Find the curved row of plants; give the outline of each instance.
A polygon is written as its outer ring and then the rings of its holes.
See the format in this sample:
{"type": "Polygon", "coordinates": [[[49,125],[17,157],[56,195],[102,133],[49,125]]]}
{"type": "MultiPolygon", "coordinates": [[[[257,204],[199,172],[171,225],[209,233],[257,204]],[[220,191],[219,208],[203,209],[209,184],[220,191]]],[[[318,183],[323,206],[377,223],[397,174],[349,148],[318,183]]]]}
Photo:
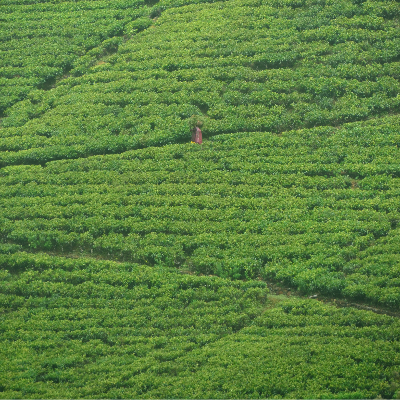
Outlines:
{"type": "Polygon", "coordinates": [[[11,398],[287,398],[391,398],[399,395],[399,345],[400,324],[398,319],[350,309],[339,309],[310,300],[268,298],[265,284],[259,281],[235,282],[214,277],[200,277],[177,274],[166,269],[82,258],[74,260],[40,254],[0,255],[0,307],[2,318],[0,334],[0,398],[11,398]]]}
{"type": "Polygon", "coordinates": [[[0,131],[2,153],[0,165],[19,164],[41,164],[56,159],[78,158],[96,154],[119,153],[131,149],[189,141],[189,119],[192,114],[203,114],[206,121],[203,132],[206,137],[224,133],[269,131],[277,133],[293,129],[341,124],[399,112],[400,45],[396,2],[367,1],[357,4],[347,0],[322,2],[310,0],[301,5],[289,2],[236,1],[188,5],[174,8],[172,3],[160,1],[148,14],[163,12],[156,22],[144,17],[128,23],[139,11],[117,9],[110,17],[116,23],[126,22],[125,32],[143,31],[124,43],[118,37],[107,40],[79,58],[70,78],[60,81],[53,90],[31,90],[24,100],[7,109],[0,131]],[[112,46],[119,49],[113,54],[102,58],[101,64],[94,62],[112,46]],[[126,18],[119,21],[114,15],[126,18]]]}
{"type": "Polygon", "coordinates": [[[21,249],[54,251],[66,254],[78,252],[150,265],[160,265],[236,279],[261,277],[293,286],[307,293],[319,292],[332,296],[343,296],[389,307],[400,306],[399,233],[399,118],[393,116],[362,123],[350,123],[339,128],[327,127],[286,132],[279,136],[268,133],[218,136],[201,147],[187,144],[137,150],[121,154],[51,162],[44,166],[9,166],[1,170],[0,185],[0,233],[1,241],[17,251],[21,249]]]}
{"type": "Polygon", "coordinates": [[[400,394],[399,319],[348,308],[338,309],[311,299],[290,299],[269,295],[264,279],[295,288],[304,293],[357,300],[397,310],[400,305],[399,78],[400,74],[399,9],[397,1],[321,0],[163,0],[159,2],[135,0],[89,1],[4,0],[0,6],[0,113],[5,115],[0,126],[0,398],[398,398],[400,394]],[[191,115],[201,115],[205,121],[203,146],[189,144],[191,115]]]}
{"type": "Polygon", "coordinates": [[[29,1],[11,0],[2,2],[0,6],[1,19],[0,24],[0,116],[12,105],[24,99],[33,91],[38,89],[42,91],[51,89],[57,81],[68,74],[80,75],[83,69],[95,64],[101,58],[116,51],[120,43],[126,38],[150,25],[149,15],[151,11],[143,0],[83,1],[29,1]]]}

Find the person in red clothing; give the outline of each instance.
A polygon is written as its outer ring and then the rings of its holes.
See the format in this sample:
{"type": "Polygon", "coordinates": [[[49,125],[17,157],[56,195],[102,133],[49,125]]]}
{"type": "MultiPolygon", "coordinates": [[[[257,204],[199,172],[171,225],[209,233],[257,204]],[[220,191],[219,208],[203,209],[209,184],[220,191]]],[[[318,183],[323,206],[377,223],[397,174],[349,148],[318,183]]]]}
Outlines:
{"type": "MultiPolygon", "coordinates": [[[[192,143],[202,144],[202,133],[199,127],[197,126],[195,126],[192,131],[192,143]]],[[[198,120],[198,124],[196,125],[200,125],[198,120]]]]}
{"type": "Polygon", "coordinates": [[[202,116],[198,115],[192,115],[189,120],[189,127],[191,130],[192,136],[191,143],[202,144],[202,132],[200,128],[203,124],[203,120],[202,116]]]}

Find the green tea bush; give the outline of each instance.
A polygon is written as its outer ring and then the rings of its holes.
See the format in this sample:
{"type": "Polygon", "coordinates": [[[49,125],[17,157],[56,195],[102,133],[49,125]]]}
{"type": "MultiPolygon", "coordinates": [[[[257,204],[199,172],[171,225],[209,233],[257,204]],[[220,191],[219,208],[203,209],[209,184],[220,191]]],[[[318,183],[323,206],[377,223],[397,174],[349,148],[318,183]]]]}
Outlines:
{"type": "MultiPolygon", "coordinates": [[[[0,49],[3,55],[0,62],[0,115],[4,113],[9,107],[26,98],[36,89],[45,91],[53,88],[57,80],[63,78],[66,74],[81,75],[97,62],[99,58],[116,51],[127,26],[139,17],[138,26],[149,20],[147,16],[150,12],[143,1],[134,1],[118,0],[111,3],[100,1],[87,2],[83,1],[73,2],[61,1],[53,2],[47,1],[26,3],[12,0],[1,4],[2,19],[0,29],[0,49]]],[[[131,30],[125,34],[131,35],[135,33],[131,30]]]]}
{"type": "Polygon", "coordinates": [[[280,136],[268,133],[215,136],[201,147],[188,144],[136,150],[121,154],[50,162],[43,166],[11,166],[2,169],[0,196],[5,207],[0,214],[0,232],[3,245],[33,251],[55,251],[66,254],[75,252],[155,266],[165,266],[234,279],[262,277],[280,282],[309,294],[319,293],[331,296],[343,296],[396,309],[400,298],[398,277],[389,271],[398,261],[398,162],[398,117],[392,116],[366,122],[285,132],[280,136]],[[373,258],[386,253],[388,268],[377,268],[384,261],[373,258]]]}
{"type": "Polygon", "coordinates": [[[312,300],[287,300],[273,306],[265,283],[258,281],[231,281],[215,277],[182,275],[167,269],[83,258],[70,259],[42,254],[15,253],[0,256],[0,306],[3,313],[3,327],[0,334],[2,369],[0,377],[1,397],[63,397],[212,398],[224,397],[263,398],[269,397],[300,398],[310,397],[351,398],[393,397],[397,387],[396,375],[399,365],[397,340],[400,327],[397,319],[347,308],[340,309],[312,300]]]}
{"type": "Polygon", "coordinates": [[[396,398],[399,393],[399,319],[354,309],[334,307],[313,299],[287,299],[269,294],[265,280],[298,291],[303,295],[360,302],[396,314],[400,305],[399,164],[399,6],[395,1],[323,0],[247,0],[73,1],[4,0],[0,6],[0,117],[0,398],[396,398]],[[198,120],[203,122],[203,145],[190,145],[191,130],[198,120]]]}
{"type": "MultiPolygon", "coordinates": [[[[108,16],[103,20],[107,27],[90,25],[83,20],[74,23],[90,43],[82,40],[66,65],[58,56],[49,60],[35,48],[29,47],[36,58],[46,64],[19,75],[29,80],[38,73],[46,75],[41,81],[47,82],[68,70],[70,75],[54,83],[52,90],[43,90],[40,96],[31,89],[41,87],[32,83],[29,89],[19,89],[14,84],[12,90],[22,90],[18,101],[7,95],[11,102],[6,108],[1,130],[2,148],[6,153],[0,165],[43,163],[57,159],[76,158],[99,154],[115,154],[128,150],[190,141],[190,117],[198,114],[204,121],[203,133],[205,138],[220,134],[244,132],[268,132],[279,133],[295,129],[322,126],[339,126],[344,123],[363,120],[399,112],[399,36],[393,2],[365,2],[358,4],[343,0],[339,2],[248,2],[240,0],[210,3],[184,1],[178,4],[162,1],[152,8],[136,3],[114,2],[111,10],[98,0],[89,10],[93,19],[108,16]]],[[[19,15],[21,6],[16,5],[7,16],[19,15]]],[[[72,23],[76,10],[63,11],[72,23]]],[[[51,24],[48,19],[43,28],[50,32],[51,24]]],[[[14,81],[14,75],[3,75],[7,81],[14,81]]],[[[68,45],[75,43],[68,38],[68,45]]]]}

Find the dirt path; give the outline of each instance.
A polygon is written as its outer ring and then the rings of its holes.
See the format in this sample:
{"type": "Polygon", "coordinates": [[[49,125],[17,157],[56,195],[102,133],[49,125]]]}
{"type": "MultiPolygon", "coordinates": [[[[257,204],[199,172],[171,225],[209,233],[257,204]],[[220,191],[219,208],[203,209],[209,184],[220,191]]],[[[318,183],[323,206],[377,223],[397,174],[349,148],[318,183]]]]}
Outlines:
{"type": "Polygon", "coordinates": [[[321,294],[310,295],[306,295],[300,292],[290,288],[282,287],[276,284],[271,282],[266,282],[271,294],[276,295],[283,295],[289,298],[292,296],[303,298],[307,298],[311,299],[335,306],[339,308],[349,307],[367,311],[371,311],[378,314],[382,314],[398,318],[400,318],[400,313],[393,310],[382,307],[376,306],[372,306],[368,304],[360,302],[358,303],[348,299],[342,298],[338,298],[328,297],[321,294]]]}
{"type": "MultiPolygon", "coordinates": [[[[307,299],[311,299],[318,301],[340,308],[348,307],[366,311],[370,311],[378,314],[391,316],[396,318],[400,318],[400,312],[395,310],[359,302],[358,303],[348,299],[340,297],[340,298],[327,297],[322,294],[307,295],[295,289],[278,285],[277,283],[271,282],[266,282],[270,293],[274,297],[282,301],[286,298],[288,299],[292,297],[307,299]]],[[[119,264],[128,263],[123,261],[111,260],[103,256],[97,255],[96,256],[82,252],[78,253],[61,254],[49,251],[45,253],[49,255],[49,256],[58,257],[78,259],[79,258],[89,258],[100,261],[111,261],[119,264]]],[[[180,274],[196,275],[193,271],[178,269],[175,271],[180,274]]],[[[30,251],[30,253],[40,253],[36,251],[30,251]]],[[[207,275],[210,276],[217,276],[215,275],[207,275]]],[[[203,276],[201,273],[199,276],[203,276]]]]}

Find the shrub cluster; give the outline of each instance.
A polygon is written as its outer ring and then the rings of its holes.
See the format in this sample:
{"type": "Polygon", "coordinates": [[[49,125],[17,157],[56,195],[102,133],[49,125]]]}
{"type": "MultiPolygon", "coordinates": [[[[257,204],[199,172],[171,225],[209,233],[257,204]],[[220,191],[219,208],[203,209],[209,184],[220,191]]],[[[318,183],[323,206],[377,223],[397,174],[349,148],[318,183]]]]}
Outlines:
{"type": "MultiPolygon", "coordinates": [[[[119,153],[131,149],[190,141],[190,116],[203,115],[205,122],[203,133],[205,137],[237,132],[282,132],[287,130],[340,124],[398,112],[400,105],[399,63],[400,37],[397,25],[398,9],[395,2],[366,1],[360,4],[349,1],[305,1],[303,5],[288,1],[265,2],[242,0],[188,5],[174,8],[175,2],[162,1],[153,8],[127,8],[126,0],[115,3],[115,9],[96,9],[92,12],[99,16],[108,15],[104,22],[125,29],[127,35],[141,31],[125,43],[112,29],[97,24],[85,25],[89,41],[97,40],[80,58],[71,62],[71,77],[61,80],[52,91],[32,90],[23,95],[24,100],[7,109],[0,133],[2,150],[7,152],[2,158],[1,165],[43,163],[56,159],[78,158],[96,154],[119,153]],[[151,17],[159,9],[162,15],[155,21],[141,14],[146,13],[151,17]],[[118,49],[114,54],[104,57],[108,48],[118,49]]],[[[29,47],[36,63],[41,59],[34,47],[29,47]]],[[[27,68],[27,76],[30,80],[35,74],[27,68]]],[[[45,73],[46,69],[40,65],[39,70],[45,73]]],[[[100,1],[87,3],[102,5],[100,1]]],[[[73,41],[68,40],[68,46],[73,46],[73,41]]]]}
{"type": "Polygon", "coordinates": [[[155,268],[82,258],[75,260],[39,254],[18,253],[10,256],[0,256],[0,308],[2,315],[2,328],[0,332],[0,356],[2,361],[0,379],[0,397],[7,398],[307,398],[392,398],[398,388],[398,341],[400,326],[398,319],[350,309],[339,309],[309,300],[293,300],[284,302],[273,308],[267,301],[265,284],[257,281],[234,282],[214,277],[197,277],[155,268]],[[20,274],[9,273],[18,269],[20,274]]]}
{"type": "Polygon", "coordinates": [[[0,209],[0,239],[5,244],[31,251],[55,251],[66,254],[81,253],[154,266],[160,265],[237,279],[262,277],[295,287],[307,293],[321,292],[331,296],[343,296],[391,307],[400,306],[399,233],[399,119],[394,116],[359,123],[348,123],[339,128],[324,127],[286,132],[279,136],[269,133],[216,136],[201,147],[188,144],[130,151],[119,155],[97,156],[84,159],[55,161],[42,166],[9,166],[1,170],[0,197],[4,207],[0,209]]]}

